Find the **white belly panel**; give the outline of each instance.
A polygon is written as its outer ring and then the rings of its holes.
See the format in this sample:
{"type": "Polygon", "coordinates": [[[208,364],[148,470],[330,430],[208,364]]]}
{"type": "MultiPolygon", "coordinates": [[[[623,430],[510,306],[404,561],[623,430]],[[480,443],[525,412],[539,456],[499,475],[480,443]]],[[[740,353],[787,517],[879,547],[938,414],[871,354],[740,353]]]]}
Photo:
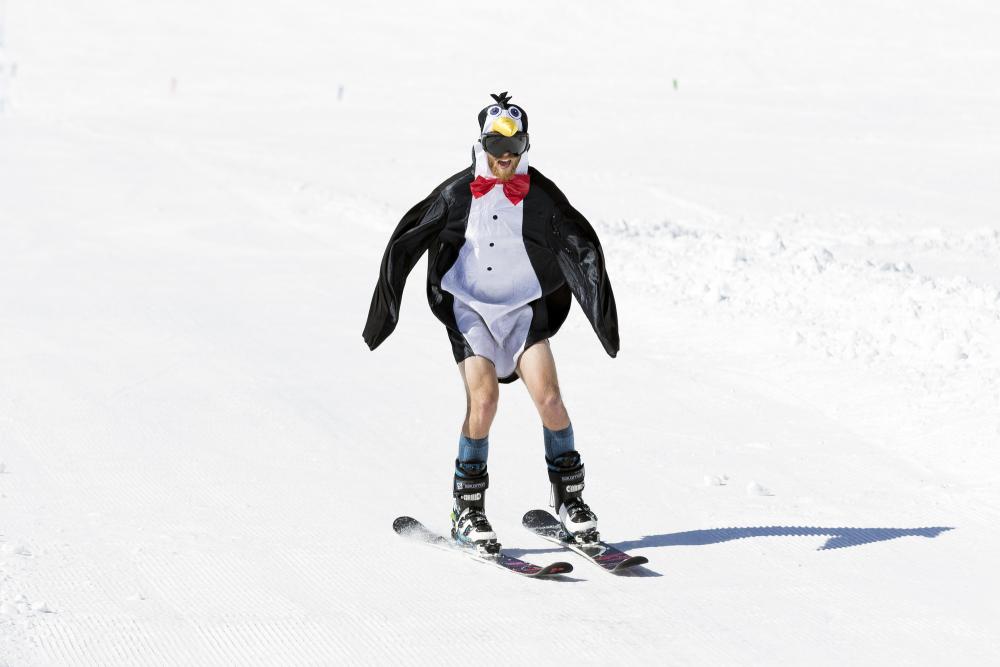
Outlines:
{"type": "Polygon", "coordinates": [[[442,288],[454,296],[456,322],[476,354],[490,358],[497,367],[497,375],[504,376],[513,372],[513,365],[524,344],[531,321],[531,308],[527,305],[541,296],[542,290],[525,248],[522,233],[523,201],[514,207],[503,193],[502,185],[495,188],[471,204],[465,242],[455,263],[442,278],[442,288]]]}

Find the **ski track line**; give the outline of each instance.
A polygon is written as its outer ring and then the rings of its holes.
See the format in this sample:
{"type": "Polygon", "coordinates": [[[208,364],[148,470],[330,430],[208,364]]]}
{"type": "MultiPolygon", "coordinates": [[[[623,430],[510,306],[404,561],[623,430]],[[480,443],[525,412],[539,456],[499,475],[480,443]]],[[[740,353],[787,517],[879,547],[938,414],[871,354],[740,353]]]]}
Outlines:
{"type": "Polygon", "coordinates": [[[147,663],[145,658],[154,652],[149,637],[153,634],[137,619],[102,616],[89,616],[69,621],[58,619],[46,626],[51,635],[42,644],[43,651],[56,662],[69,665],[134,664],[139,665],[147,663]]]}
{"type": "Polygon", "coordinates": [[[137,565],[140,573],[157,592],[157,597],[180,613],[223,614],[243,613],[249,616],[262,615],[292,615],[298,612],[298,606],[284,596],[275,583],[275,573],[250,554],[238,553],[205,553],[191,551],[172,554],[140,554],[137,565]]]}
{"type": "MultiPolygon", "coordinates": [[[[193,622],[198,636],[204,639],[210,655],[220,664],[235,662],[243,664],[318,664],[323,660],[335,659],[359,661],[367,652],[367,646],[358,644],[355,628],[344,628],[338,632],[339,623],[298,618],[253,620],[242,622],[227,621],[193,622]]],[[[374,633],[368,638],[372,642],[376,641],[374,633]]]]}
{"type": "Polygon", "coordinates": [[[328,664],[332,661],[348,659],[359,662],[368,652],[368,648],[354,643],[355,634],[338,629],[338,623],[314,619],[290,618],[250,619],[212,619],[190,618],[177,621],[105,617],[107,616],[58,619],[47,625],[42,643],[45,657],[54,664],[77,665],[166,665],[187,664],[210,665],[253,664],[267,665],[284,664],[328,664]]]}
{"type": "MultiPolygon", "coordinates": [[[[43,656],[54,664],[77,665],[126,665],[327,664],[331,661],[348,661],[352,664],[376,664],[386,660],[408,662],[419,658],[447,664],[467,664],[466,660],[449,655],[448,647],[454,642],[454,628],[465,627],[470,619],[465,611],[435,613],[433,619],[414,618],[408,610],[405,618],[393,618],[365,609],[357,609],[351,616],[340,619],[295,617],[248,619],[193,616],[177,621],[101,616],[69,616],[52,620],[39,635],[43,656]],[[404,644],[386,638],[398,635],[410,637],[404,644]]],[[[488,636],[483,636],[482,649],[489,655],[505,655],[504,661],[486,659],[485,664],[501,664],[512,659],[530,662],[536,660],[554,661],[578,651],[599,653],[611,638],[630,631],[630,623],[604,620],[600,631],[587,638],[555,638],[543,627],[517,613],[499,615],[485,611],[478,615],[481,624],[491,628],[488,636]],[[527,621],[537,629],[526,629],[527,621]]],[[[639,658],[648,650],[632,645],[616,651],[621,659],[639,658]]],[[[552,617],[555,624],[571,623],[580,616],[568,613],[552,617]]]]}
{"type": "MultiPolygon", "coordinates": [[[[318,664],[336,658],[359,658],[375,653],[389,657],[403,657],[378,642],[389,631],[382,616],[337,600],[359,600],[363,593],[344,589],[326,592],[327,611],[312,617],[277,603],[274,585],[245,596],[238,592],[247,589],[246,582],[235,583],[214,569],[199,577],[189,569],[184,570],[192,575],[179,582],[163,572],[155,572],[160,579],[156,585],[147,585],[148,597],[131,603],[134,615],[126,618],[122,596],[103,596],[101,591],[70,600],[42,623],[39,644],[49,659],[58,664],[234,664],[276,664],[287,658],[300,663],[318,664]],[[238,591],[228,595],[220,594],[220,589],[238,591]],[[329,611],[340,607],[341,611],[331,618],[329,611]],[[164,597],[163,590],[170,590],[173,594],[164,597]],[[76,613],[74,609],[87,609],[86,613],[76,613]],[[206,589],[205,581],[211,581],[211,587],[206,589]],[[103,604],[94,603],[103,597],[103,604]]],[[[274,581],[274,573],[262,571],[259,578],[274,581]]],[[[248,585],[255,589],[260,585],[253,580],[248,585]]]]}

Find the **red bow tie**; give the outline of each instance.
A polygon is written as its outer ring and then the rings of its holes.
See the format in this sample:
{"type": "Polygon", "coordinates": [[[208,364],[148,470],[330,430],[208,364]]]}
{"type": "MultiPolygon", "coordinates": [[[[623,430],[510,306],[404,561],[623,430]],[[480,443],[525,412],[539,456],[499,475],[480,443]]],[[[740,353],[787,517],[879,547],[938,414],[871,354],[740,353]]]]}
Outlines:
{"type": "MultiPolygon", "coordinates": [[[[503,182],[503,189],[505,195],[511,203],[515,206],[524,199],[529,189],[530,179],[528,174],[515,174],[511,180],[503,182]]],[[[495,178],[488,178],[478,175],[470,185],[470,190],[475,198],[479,198],[488,193],[499,181],[495,178]]]]}

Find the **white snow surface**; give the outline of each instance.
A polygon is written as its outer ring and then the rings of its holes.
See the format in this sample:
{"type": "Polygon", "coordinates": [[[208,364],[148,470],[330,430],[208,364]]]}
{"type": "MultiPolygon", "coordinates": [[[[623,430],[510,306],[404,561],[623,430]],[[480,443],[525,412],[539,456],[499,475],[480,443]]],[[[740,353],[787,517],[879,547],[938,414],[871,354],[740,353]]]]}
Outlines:
{"type": "Polygon", "coordinates": [[[994,664],[1000,650],[1000,533],[1000,88],[1000,11],[990,2],[559,2],[518,5],[234,1],[6,0],[0,51],[5,102],[0,118],[0,665],[566,664],[994,664]],[[503,89],[530,113],[532,163],[556,181],[600,233],[618,301],[623,350],[608,359],[577,307],[553,343],[563,392],[588,469],[587,495],[608,541],[651,561],[637,576],[613,577],[519,528],[521,514],[548,501],[539,421],[521,383],[504,387],[491,439],[489,514],[507,549],[537,563],[571,560],[576,570],[563,581],[534,581],[402,540],[389,527],[407,513],[444,532],[464,396],[445,333],[424,302],[423,263],[412,274],[398,330],[373,354],[360,337],[384,244],[400,215],[442,179],[467,165],[477,111],[503,89]]]}

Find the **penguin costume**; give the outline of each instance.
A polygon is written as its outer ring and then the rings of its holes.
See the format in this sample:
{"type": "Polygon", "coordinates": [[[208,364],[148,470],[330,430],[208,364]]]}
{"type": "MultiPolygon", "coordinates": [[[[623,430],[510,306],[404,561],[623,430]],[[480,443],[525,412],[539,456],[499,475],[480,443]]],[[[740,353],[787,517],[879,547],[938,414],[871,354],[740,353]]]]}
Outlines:
{"type": "Polygon", "coordinates": [[[429,251],[427,294],[431,311],[445,325],[456,363],[477,354],[493,362],[500,383],[517,381],[516,364],[525,349],[556,334],[568,315],[572,295],[583,310],[606,352],[614,358],[620,348],[616,308],[600,242],[592,226],[570,203],[554,183],[529,164],[526,153],[529,147],[527,114],[504,93],[492,96],[496,102],[482,110],[478,115],[480,137],[473,146],[473,164],[444,181],[405,214],[393,232],[384,254],[362,338],[372,351],[390,335],[397,324],[405,279],[425,251],[429,251]],[[508,153],[521,156],[512,180],[499,183],[489,169],[486,152],[496,157],[508,153]]]}

